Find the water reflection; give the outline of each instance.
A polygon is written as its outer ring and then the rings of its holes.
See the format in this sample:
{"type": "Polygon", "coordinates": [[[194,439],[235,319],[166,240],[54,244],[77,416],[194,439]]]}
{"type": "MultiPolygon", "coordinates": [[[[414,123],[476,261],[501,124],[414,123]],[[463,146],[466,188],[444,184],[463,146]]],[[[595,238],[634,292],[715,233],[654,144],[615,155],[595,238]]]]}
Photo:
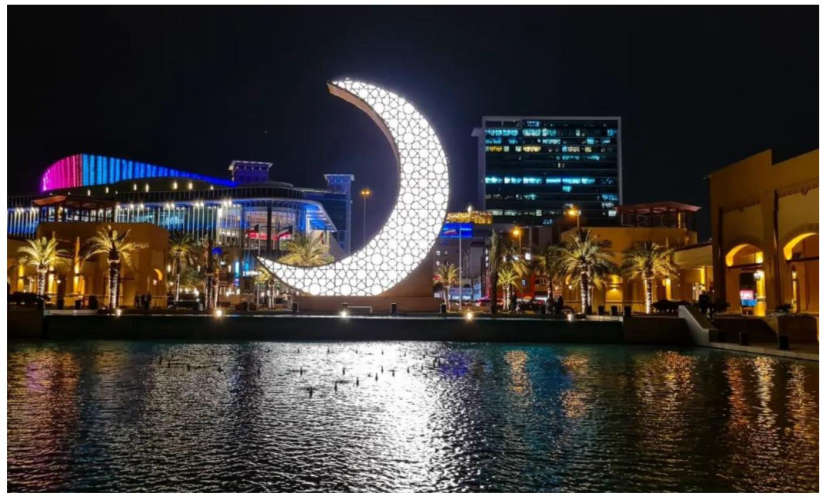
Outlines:
{"type": "Polygon", "coordinates": [[[675,350],[614,346],[557,346],[442,343],[272,343],[202,344],[79,342],[75,343],[11,346],[8,359],[8,486],[11,491],[814,491],[818,481],[818,365],[704,350],[675,350]]]}

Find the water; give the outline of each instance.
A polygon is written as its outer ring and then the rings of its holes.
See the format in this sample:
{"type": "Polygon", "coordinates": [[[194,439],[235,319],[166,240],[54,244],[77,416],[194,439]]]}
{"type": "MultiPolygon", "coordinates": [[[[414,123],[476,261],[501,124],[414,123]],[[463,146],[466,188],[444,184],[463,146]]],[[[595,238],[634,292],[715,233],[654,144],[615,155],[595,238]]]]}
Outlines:
{"type": "Polygon", "coordinates": [[[11,344],[8,359],[8,490],[22,491],[816,491],[818,487],[818,364],[700,349],[666,349],[614,346],[429,343],[279,343],[189,344],[134,342],[76,342],[49,344],[11,344]]]}

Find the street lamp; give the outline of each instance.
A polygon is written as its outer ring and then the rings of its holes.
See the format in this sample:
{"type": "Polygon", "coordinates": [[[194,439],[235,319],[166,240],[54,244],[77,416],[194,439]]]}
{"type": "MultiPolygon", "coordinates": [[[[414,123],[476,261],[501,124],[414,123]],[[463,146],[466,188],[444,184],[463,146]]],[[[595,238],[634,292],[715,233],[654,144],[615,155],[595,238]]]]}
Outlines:
{"type": "Polygon", "coordinates": [[[360,190],[360,195],[363,200],[363,210],[362,241],[362,245],[366,243],[366,212],[367,200],[371,197],[372,193],[371,189],[369,187],[365,187],[360,190]]]}
{"type": "Polygon", "coordinates": [[[519,246],[519,252],[521,252],[521,236],[522,232],[520,228],[517,226],[513,229],[512,233],[514,237],[518,238],[519,246]]]}
{"type": "Polygon", "coordinates": [[[571,216],[572,217],[576,217],[577,225],[577,230],[581,230],[580,221],[581,209],[578,208],[574,206],[572,206],[567,210],[567,215],[571,216]]]}
{"type": "MultiPolygon", "coordinates": [[[[459,275],[458,279],[459,289],[459,311],[463,306],[463,293],[462,270],[463,255],[462,250],[463,229],[460,222],[459,225],[458,231],[459,241],[458,265],[459,275]]],[[[467,209],[468,215],[468,221],[471,221],[471,218],[473,209],[472,205],[468,205],[467,209]]]]}

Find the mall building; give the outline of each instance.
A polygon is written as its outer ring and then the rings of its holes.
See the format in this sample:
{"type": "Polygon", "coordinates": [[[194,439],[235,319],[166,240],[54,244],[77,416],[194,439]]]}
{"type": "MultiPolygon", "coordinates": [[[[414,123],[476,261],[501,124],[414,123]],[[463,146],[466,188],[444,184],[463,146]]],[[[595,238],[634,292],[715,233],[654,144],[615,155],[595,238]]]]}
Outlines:
{"type": "Polygon", "coordinates": [[[32,238],[40,222],[85,222],[108,221],[120,223],[150,223],[171,231],[185,231],[197,240],[211,240],[215,246],[243,249],[244,265],[252,265],[254,255],[276,255],[281,251],[280,242],[296,233],[318,234],[334,257],[339,258],[351,252],[351,186],[354,176],[347,174],[325,174],[326,186],[320,189],[295,187],[289,183],[269,181],[270,162],[234,161],[229,165],[230,178],[223,179],[135,161],[88,154],[76,154],[62,159],[49,166],[41,177],[40,193],[9,197],[8,207],[8,236],[14,238],[32,238]]]}
{"type": "MultiPolygon", "coordinates": [[[[239,288],[241,278],[256,275],[256,256],[278,258],[283,251],[283,242],[299,232],[319,238],[336,260],[351,252],[351,184],[355,177],[349,174],[325,174],[326,186],[322,188],[305,188],[268,180],[272,163],[252,161],[233,161],[229,167],[229,178],[218,178],[130,160],[87,154],[77,154],[62,159],[47,167],[40,180],[39,193],[9,196],[7,233],[10,249],[29,238],[55,235],[71,254],[79,238],[84,241],[95,232],[90,229],[109,223],[131,231],[135,239],[146,238],[154,249],[167,248],[157,242],[175,231],[185,232],[198,242],[210,242],[230,270],[228,280],[239,288]],[[155,227],[158,231],[140,229],[147,226],[155,227]]],[[[135,287],[125,286],[126,299],[131,292],[159,294],[167,261],[153,254],[151,264],[125,273],[136,273],[132,280],[135,287]]],[[[33,291],[33,282],[22,280],[25,271],[14,264],[16,253],[8,255],[9,280],[15,291],[33,291]]],[[[68,295],[75,291],[83,295],[98,294],[103,278],[91,273],[87,286],[69,286],[68,295]]],[[[50,294],[57,294],[60,279],[55,278],[48,288],[50,294]]]]}

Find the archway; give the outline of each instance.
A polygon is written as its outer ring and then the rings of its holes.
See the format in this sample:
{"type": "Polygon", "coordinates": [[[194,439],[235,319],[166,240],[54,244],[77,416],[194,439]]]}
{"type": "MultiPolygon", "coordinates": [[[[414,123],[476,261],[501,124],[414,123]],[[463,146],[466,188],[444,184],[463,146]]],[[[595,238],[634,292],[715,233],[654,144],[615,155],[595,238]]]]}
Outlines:
{"type": "Polygon", "coordinates": [[[785,301],[790,305],[793,312],[818,313],[818,283],[819,279],[818,264],[818,234],[814,232],[803,232],[789,239],[782,247],[787,285],[784,295],[785,301]]]}
{"type": "Polygon", "coordinates": [[[767,310],[766,299],[766,282],[764,266],[764,253],[761,248],[752,243],[744,242],[736,245],[729,249],[725,255],[725,275],[727,295],[726,299],[732,310],[747,314],[759,316],[764,316],[767,310]]]}

